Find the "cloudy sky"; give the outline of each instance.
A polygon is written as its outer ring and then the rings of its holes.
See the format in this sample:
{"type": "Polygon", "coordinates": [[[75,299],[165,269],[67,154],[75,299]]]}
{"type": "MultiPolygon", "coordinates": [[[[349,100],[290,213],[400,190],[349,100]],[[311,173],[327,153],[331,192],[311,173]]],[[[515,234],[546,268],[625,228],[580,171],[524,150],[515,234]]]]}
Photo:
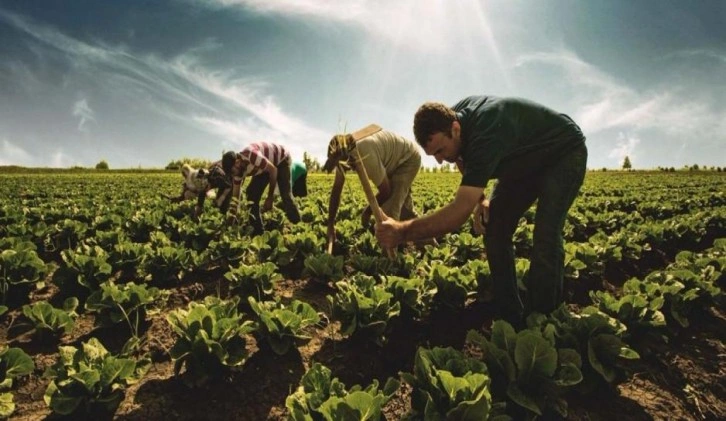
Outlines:
{"type": "Polygon", "coordinates": [[[590,168],[619,167],[627,154],[636,168],[693,164],[726,166],[726,1],[637,0],[539,0],[213,0],[97,1],[0,0],[0,165],[67,167],[72,165],[93,166],[103,158],[114,168],[163,166],[180,157],[218,158],[224,150],[238,149],[259,139],[287,144],[299,160],[304,150],[322,160],[328,140],[335,131],[353,130],[372,121],[412,139],[412,117],[419,104],[432,99],[450,104],[472,94],[527,97],[574,117],[588,137],[590,168]]]}

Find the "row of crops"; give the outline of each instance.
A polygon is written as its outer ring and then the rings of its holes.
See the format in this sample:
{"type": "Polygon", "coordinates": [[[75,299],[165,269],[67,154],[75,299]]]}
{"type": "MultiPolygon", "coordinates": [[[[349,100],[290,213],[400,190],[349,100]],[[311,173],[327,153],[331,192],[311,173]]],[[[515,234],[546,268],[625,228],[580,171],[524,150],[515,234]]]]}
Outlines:
{"type": "MultiPolygon", "coordinates": [[[[360,223],[359,213],[366,201],[355,182],[347,183],[338,217],[337,242],[333,255],[324,254],[325,221],[332,176],[311,174],[308,197],[299,200],[302,223],[290,226],[278,208],[266,216],[266,233],[251,238],[249,226],[227,226],[211,204],[198,221],[191,218],[194,203],[171,204],[160,195],[178,190],[177,174],[0,174],[0,319],[8,346],[0,350],[0,418],[15,412],[14,394],[29,375],[41,375],[47,384],[43,399],[52,413],[75,416],[108,416],[116,412],[130,386],[143,381],[152,364],[173,362],[174,380],[196,389],[243,369],[253,352],[287,355],[332,326],[342,341],[370,342],[382,347],[393,336],[423,320],[435,319],[443,311],[461,315],[473,303],[491,301],[491,280],[482,238],[474,235],[468,222],[459,232],[445,236],[436,247],[401,249],[393,260],[382,254],[371,231],[360,223]],[[90,319],[98,329],[113,329],[120,343],[104,344],[92,333],[82,338],[73,334],[77,321],[90,319]],[[290,279],[318,287],[323,300],[280,294],[280,284],[290,279]],[[37,343],[57,345],[57,357],[51,365],[36,368],[37,356],[28,351],[37,343]],[[194,281],[213,286],[202,298],[186,303],[179,299],[179,290],[194,281]],[[155,345],[150,330],[158,319],[173,332],[174,340],[168,347],[155,345]]],[[[403,382],[412,391],[406,399],[408,416],[417,419],[522,419],[550,413],[567,415],[567,398],[573,392],[585,394],[627,378],[629,363],[668,341],[675,329],[687,328],[694,314],[721,302],[726,259],[726,177],[719,174],[589,174],[566,223],[566,305],[549,315],[532,315],[522,330],[497,320],[486,330],[470,330],[463,348],[420,345],[400,375],[347,387],[330,368],[311,359],[284,404],[291,419],[379,419],[389,401],[400,399],[403,382]]],[[[430,211],[448,202],[460,178],[454,174],[420,174],[413,187],[418,210],[430,211]]],[[[531,209],[522,219],[515,235],[519,287],[526,292],[534,215],[531,209]]]]}

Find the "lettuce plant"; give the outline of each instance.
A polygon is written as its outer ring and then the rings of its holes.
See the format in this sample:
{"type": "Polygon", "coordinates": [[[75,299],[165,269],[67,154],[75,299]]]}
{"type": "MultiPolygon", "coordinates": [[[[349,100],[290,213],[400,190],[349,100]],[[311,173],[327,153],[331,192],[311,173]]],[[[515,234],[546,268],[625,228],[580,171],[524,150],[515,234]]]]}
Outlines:
{"type": "Polygon", "coordinates": [[[303,276],[309,277],[321,283],[334,282],[340,280],[343,276],[343,267],[344,261],[342,256],[334,256],[326,254],[321,254],[319,255],[312,255],[307,257],[304,262],[303,276]]]}
{"type": "Polygon", "coordinates": [[[145,321],[148,310],[163,293],[156,287],[148,287],[144,284],[130,283],[119,285],[109,281],[101,285],[100,289],[91,294],[85,304],[86,311],[97,313],[96,322],[99,326],[109,327],[126,321],[133,336],[138,336],[139,324],[145,321]]]}
{"type": "Polygon", "coordinates": [[[246,296],[253,295],[259,299],[272,296],[274,292],[275,283],[283,279],[281,275],[277,271],[277,266],[271,262],[248,265],[242,264],[229,270],[224,276],[230,283],[231,288],[237,292],[240,296],[246,296]]]}
{"type": "Polygon", "coordinates": [[[21,348],[5,348],[0,351],[0,420],[9,417],[15,411],[15,405],[13,401],[13,394],[9,391],[13,385],[14,379],[30,374],[35,368],[33,360],[21,348]]]}
{"type": "Polygon", "coordinates": [[[567,387],[573,386],[582,381],[581,358],[577,350],[566,348],[556,349],[553,336],[545,337],[539,329],[525,329],[517,333],[507,321],[498,320],[493,323],[491,336],[489,340],[474,330],[467,334],[467,341],[476,345],[483,351],[483,358],[489,369],[493,380],[492,389],[495,396],[505,396],[511,401],[526,410],[528,419],[535,415],[542,416],[548,407],[554,409],[563,417],[567,417],[567,403],[562,397],[567,387]]]}
{"type": "Polygon", "coordinates": [[[46,301],[40,301],[33,304],[25,305],[22,308],[23,315],[34,325],[35,335],[40,338],[50,337],[57,337],[63,334],[70,334],[73,329],[77,315],[75,311],[78,305],[78,299],[74,297],[70,297],[64,301],[63,308],[56,308],[46,301]]]}
{"type": "Polygon", "coordinates": [[[384,336],[387,325],[391,318],[398,316],[400,312],[400,303],[395,301],[392,293],[388,292],[384,285],[377,285],[374,278],[364,275],[357,275],[348,280],[340,281],[335,284],[338,291],[333,297],[328,294],[327,298],[332,307],[332,318],[341,322],[341,335],[350,336],[357,332],[371,336],[377,344],[382,344],[385,340],[384,336]]]}
{"type": "Polygon", "coordinates": [[[624,363],[629,360],[640,359],[639,354],[627,345],[622,339],[626,331],[625,325],[592,306],[586,307],[578,314],[571,312],[563,305],[548,316],[533,314],[528,317],[527,323],[530,328],[536,327],[554,339],[557,348],[567,348],[576,350],[583,358],[582,368],[583,380],[576,388],[586,392],[603,382],[613,384],[624,377],[625,371],[624,363]]]}
{"type": "Polygon", "coordinates": [[[163,283],[169,281],[179,281],[187,270],[191,267],[192,257],[190,250],[174,245],[160,245],[151,249],[144,257],[142,264],[142,272],[146,275],[145,280],[157,283],[163,283]]]}
{"type": "Polygon", "coordinates": [[[401,378],[413,388],[411,399],[411,410],[407,417],[408,419],[477,421],[489,419],[491,408],[490,380],[486,366],[483,362],[467,357],[461,352],[450,347],[446,348],[437,347],[430,349],[419,347],[415,356],[413,373],[401,373],[401,378]]]}
{"type": "Polygon", "coordinates": [[[433,263],[427,279],[436,285],[437,290],[435,298],[436,302],[450,308],[462,308],[468,298],[476,293],[477,287],[477,278],[471,274],[464,271],[460,268],[456,267],[450,268],[440,263],[433,263]]]}
{"type": "Polygon", "coordinates": [[[37,282],[41,281],[48,271],[48,267],[38,255],[36,251],[36,246],[31,242],[7,238],[0,240],[0,303],[7,304],[9,296],[19,297],[20,301],[25,301],[30,291],[36,287],[37,282]]]}
{"type": "Polygon", "coordinates": [[[110,354],[96,338],[92,338],[87,342],[83,343],[81,349],[71,346],[59,346],[59,360],[45,371],[44,377],[52,379],[45,392],[44,400],[54,413],[82,418],[107,416],[114,413],[123,399],[127,387],[139,381],[148,370],[151,364],[149,359],[134,360],[129,358],[121,358],[110,354]]]}
{"type": "Polygon", "coordinates": [[[65,250],[61,252],[62,259],[64,264],[54,273],[53,280],[62,288],[73,288],[80,286],[92,292],[99,288],[100,284],[109,279],[112,273],[112,267],[107,261],[109,256],[107,252],[98,246],[91,246],[83,245],[75,250],[65,250]]]}
{"type": "Polygon", "coordinates": [[[309,304],[295,299],[290,305],[286,306],[278,300],[274,301],[258,302],[250,296],[248,300],[252,309],[257,316],[259,322],[257,337],[267,342],[276,354],[282,355],[288,352],[291,347],[295,346],[295,342],[310,339],[310,337],[304,334],[304,330],[310,326],[317,324],[321,320],[318,314],[309,304]]]}
{"type": "Polygon", "coordinates": [[[312,367],[304,374],[296,391],[286,398],[286,406],[289,412],[290,419],[294,421],[343,420],[380,420],[382,416],[381,409],[401,385],[397,380],[392,378],[388,379],[383,389],[379,389],[379,382],[375,379],[365,388],[359,385],[346,389],[344,384],[336,378],[332,378],[331,370],[319,363],[314,363],[312,367]]]}
{"type": "Polygon", "coordinates": [[[436,287],[430,280],[419,277],[406,278],[395,276],[384,277],[384,283],[386,290],[392,294],[395,300],[401,304],[401,314],[411,317],[422,317],[428,314],[431,309],[434,296],[436,293],[436,287]]]}
{"type": "Polygon", "coordinates": [[[221,376],[227,369],[239,367],[245,362],[248,356],[245,335],[254,332],[254,323],[250,321],[242,321],[243,316],[237,309],[239,302],[238,297],[225,301],[213,296],[207,296],[203,303],[191,302],[187,309],[177,309],[167,314],[167,320],[178,337],[176,343],[169,352],[175,363],[174,372],[178,376],[185,367],[185,383],[190,386],[199,386],[211,379],[221,376]]]}

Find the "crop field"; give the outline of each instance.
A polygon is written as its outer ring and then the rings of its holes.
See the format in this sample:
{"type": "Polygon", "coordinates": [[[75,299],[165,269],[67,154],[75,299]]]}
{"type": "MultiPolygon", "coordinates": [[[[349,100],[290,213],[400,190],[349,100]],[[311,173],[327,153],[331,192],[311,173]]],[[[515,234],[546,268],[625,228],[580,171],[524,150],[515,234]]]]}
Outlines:
{"type": "MultiPolygon", "coordinates": [[[[402,247],[391,260],[378,246],[371,229],[360,224],[366,196],[351,173],[338,214],[336,246],[332,255],[325,254],[326,217],[333,175],[309,174],[307,198],[297,198],[303,221],[292,226],[278,207],[264,215],[266,232],[253,238],[246,224],[228,226],[209,200],[199,221],[192,219],[195,202],[172,203],[162,196],[179,194],[181,179],[177,172],[90,172],[0,173],[0,419],[239,420],[399,420],[569,419],[574,420],[726,420],[726,313],[723,309],[723,290],[726,283],[726,172],[590,172],[566,222],[565,304],[550,315],[531,315],[521,330],[492,318],[492,281],[482,237],[474,235],[469,221],[457,232],[438,239],[438,246],[402,247]]],[[[452,198],[461,176],[451,173],[420,173],[412,192],[418,213],[434,211],[452,198]]],[[[514,238],[520,288],[526,293],[534,207],[521,220],[514,238]]]]}

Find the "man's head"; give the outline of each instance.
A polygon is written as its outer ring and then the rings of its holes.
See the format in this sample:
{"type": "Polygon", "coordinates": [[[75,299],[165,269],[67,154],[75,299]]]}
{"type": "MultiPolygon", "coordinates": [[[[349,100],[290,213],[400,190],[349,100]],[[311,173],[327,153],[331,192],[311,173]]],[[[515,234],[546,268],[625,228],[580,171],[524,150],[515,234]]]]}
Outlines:
{"type": "Polygon", "coordinates": [[[237,159],[237,153],[232,151],[228,151],[223,154],[222,161],[222,167],[224,172],[228,177],[233,175],[232,170],[234,166],[237,159]]]}
{"type": "Polygon", "coordinates": [[[427,102],[418,109],[414,117],[414,124],[413,129],[416,140],[422,147],[425,151],[427,155],[434,156],[439,164],[445,161],[454,163],[459,157],[460,153],[461,141],[460,136],[461,128],[454,110],[441,103],[431,102],[427,102]]]}
{"type": "Polygon", "coordinates": [[[351,134],[339,134],[333,136],[329,143],[327,155],[327,159],[323,167],[323,171],[330,172],[337,166],[347,166],[350,155],[355,147],[355,140],[351,134]]]}

